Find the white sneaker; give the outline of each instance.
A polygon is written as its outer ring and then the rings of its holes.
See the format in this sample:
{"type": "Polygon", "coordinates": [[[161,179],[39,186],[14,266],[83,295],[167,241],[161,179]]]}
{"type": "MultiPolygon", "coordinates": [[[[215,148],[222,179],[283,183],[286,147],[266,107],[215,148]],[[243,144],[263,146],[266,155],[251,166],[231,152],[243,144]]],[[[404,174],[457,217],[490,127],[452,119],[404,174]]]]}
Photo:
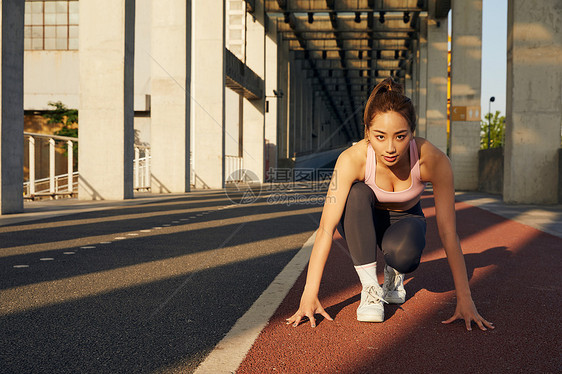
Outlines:
{"type": "Polygon", "coordinates": [[[371,285],[363,286],[361,294],[361,302],[357,310],[357,320],[363,322],[384,322],[384,307],[383,303],[389,303],[382,298],[383,292],[382,288],[377,284],[375,285],[371,285]]]}
{"type": "Polygon", "coordinates": [[[385,264],[384,271],[384,282],[382,287],[383,291],[383,296],[386,301],[391,304],[401,304],[405,302],[406,292],[403,283],[405,274],[400,273],[391,267],[385,264]]]}

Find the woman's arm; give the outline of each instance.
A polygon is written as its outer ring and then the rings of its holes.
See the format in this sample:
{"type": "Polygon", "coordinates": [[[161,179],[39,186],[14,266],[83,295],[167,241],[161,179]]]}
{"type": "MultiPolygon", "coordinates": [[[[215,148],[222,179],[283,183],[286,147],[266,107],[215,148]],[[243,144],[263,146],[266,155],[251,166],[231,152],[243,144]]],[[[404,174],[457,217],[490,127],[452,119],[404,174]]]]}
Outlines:
{"type": "Polygon", "coordinates": [[[356,173],[357,169],[352,153],[346,151],[341,154],[336,163],[329,189],[327,193],[318,230],[316,236],[309,263],[306,284],[302,295],[299,309],[294,315],[287,319],[287,324],[291,323],[296,327],[304,317],[308,318],[311,324],[311,327],[315,327],[316,323],[314,317],[315,313],[320,314],[329,320],[333,319],[325,312],[318,299],[318,293],[324,268],[332,243],[333,234],[343,212],[344,208],[351,185],[357,178],[356,173]]]}
{"type": "Polygon", "coordinates": [[[465,320],[466,329],[471,330],[471,321],[473,321],[484,331],[487,327],[493,329],[493,324],[487,321],[479,315],[473,302],[469,285],[465,262],[456,229],[456,219],[453,174],[450,161],[446,155],[426,141],[423,169],[426,179],[432,183],[434,196],[437,222],[440,237],[445,250],[454,281],[457,299],[457,306],[454,315],[443,323],[447,324],[461,318],[465,320]]]}

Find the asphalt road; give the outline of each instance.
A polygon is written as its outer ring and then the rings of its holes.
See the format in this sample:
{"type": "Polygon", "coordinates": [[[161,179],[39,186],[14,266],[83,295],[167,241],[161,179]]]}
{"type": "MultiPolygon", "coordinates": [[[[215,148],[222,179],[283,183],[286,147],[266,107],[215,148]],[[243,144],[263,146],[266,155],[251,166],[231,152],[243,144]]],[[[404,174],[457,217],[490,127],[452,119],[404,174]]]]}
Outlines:
{"type": "MultiPolygon", "coordinates": [[[[0,373],[190,373],[197,366],[266,288],[318,226],[322,203],[314,199],[296,205],[281,201],[273,202],[264,195],[251,204],[233,204],[222,191],[189,193],[180,198],[149,203],[123,206],[0,227],[0,373]]],[[[289,196],[317,196],[323,193],[298,190],[293,192],[283,191],[289,196]]]]}

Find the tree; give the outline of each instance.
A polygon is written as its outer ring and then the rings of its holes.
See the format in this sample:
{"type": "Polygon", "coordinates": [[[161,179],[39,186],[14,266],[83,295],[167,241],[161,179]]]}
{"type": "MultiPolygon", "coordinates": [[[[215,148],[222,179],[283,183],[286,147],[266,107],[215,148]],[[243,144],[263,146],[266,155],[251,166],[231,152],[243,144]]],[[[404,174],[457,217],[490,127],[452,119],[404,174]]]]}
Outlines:
{"type": "Polygon", "coordinates": [[[481,137],[480,142],[480,149],[487,149],[489,143],[489,148],[498,148],[503,147],[504,142],[505,126],[505,116],[500,116],[500,111],[496,111],[495,114],[489,113],[485,115],[485,121],[481,121],[481,129],[480,133],[481,137]],[[488,136],[490,137],[489,142],[488,141],[488,136]]]}
{"type": "MultiPolygon", "coordinates": [[[[42,114],[43,117],[47,119],[47,124],[61,124],[62,128],[54,133],[55,135],[78,138],[78,129],[76,125],[78,122],[78,110],[74,109],[70,109],[60,101],[55,102],[48,102],[49,106],[55,108],[42,114]]],[[[78,164],[78,144],[76,140],[73,144],[73,155],[74,167],[76,168],[78,164]]],[[[64,155],[67,156],[67,150],[65,149],[64,155]]]]}

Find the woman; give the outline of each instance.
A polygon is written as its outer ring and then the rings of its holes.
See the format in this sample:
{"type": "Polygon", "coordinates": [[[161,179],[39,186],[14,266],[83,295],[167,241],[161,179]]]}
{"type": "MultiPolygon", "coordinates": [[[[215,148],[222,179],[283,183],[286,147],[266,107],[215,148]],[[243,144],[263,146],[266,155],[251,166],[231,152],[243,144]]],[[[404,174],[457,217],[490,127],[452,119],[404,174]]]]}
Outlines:
{"type": "Polygon", "coordinates": [[[456,310],[452,317],[442,322],[447,324],[462,318],[470,331],[472,320],[483,330],[495,328],[492,324],[480,316],[472,300],[465,264],[456,230],[453,177],[450,161],[446,155],[426,140],[412,136],[416,127],[415,111],[411,100],[403,95],[402,87],[388,77],[375,87],[367,102],[364,115],[365,138],[343,152],[337,160],[309,263],[306,283],[298,311],[286,320],[288,324],[298,325],[304,317],[308,318],[312,327],[316,324],[314,314],[319,314],[332,321],[318,300],[318,292],[323,271],[331,246],[335,226],[347,242],[354,265],[362,285],[361,302],[357,310],[357,320],[368,322],[382,322],[384,318],[384,303],[401,303],[405,302],[404,274],[414,271],[418,266],[425,243],[426,222],[419,202],[426,182],[432,182],[439,233],[445,250],[454,280],[457,299],[456,310]],[[378,244],[385,258],[384,281],[382,288],[378,283],[376,273],[376,248],[378,244]]]}

